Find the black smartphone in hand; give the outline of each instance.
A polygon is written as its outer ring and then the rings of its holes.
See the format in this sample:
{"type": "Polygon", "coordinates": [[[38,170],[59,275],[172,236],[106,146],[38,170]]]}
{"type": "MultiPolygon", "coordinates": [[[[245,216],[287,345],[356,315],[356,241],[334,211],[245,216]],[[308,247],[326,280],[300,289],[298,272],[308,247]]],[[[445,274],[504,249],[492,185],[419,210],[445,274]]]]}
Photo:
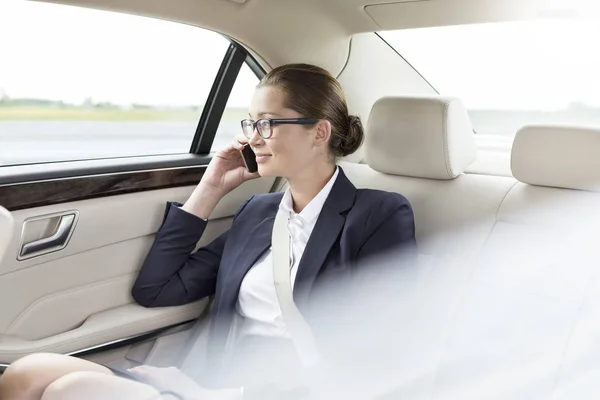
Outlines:
{"type": "Polygon", "coordinates": [[[246,167],[249,172],[253,173],[258,171],[258,166],[256,160],[256,156],[254,152],[249,144],[246,144],[240,152],[244,161],[244,163],[246,167]]]}

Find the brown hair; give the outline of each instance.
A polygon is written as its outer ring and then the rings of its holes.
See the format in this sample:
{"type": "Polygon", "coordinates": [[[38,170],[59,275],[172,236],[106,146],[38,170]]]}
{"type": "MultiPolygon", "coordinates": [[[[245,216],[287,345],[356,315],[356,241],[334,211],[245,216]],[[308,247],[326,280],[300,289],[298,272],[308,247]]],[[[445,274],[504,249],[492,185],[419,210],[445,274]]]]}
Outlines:
{"type": "Polygon", "coordinates": [[[329,142],[330,153],[335,157],[343,157],[353,153],[360,147],[364,139],[364,130],[359,116],[349,115],[346,100],[340,84],[329,72],[317,66],[306,64],[288,64],[272,69],[261,81],[257,87],[272,86],[282,90],[286,98],[284,106],[297,112],[303,117],[329,121],[331,125],[331,138],[329,142]]]}

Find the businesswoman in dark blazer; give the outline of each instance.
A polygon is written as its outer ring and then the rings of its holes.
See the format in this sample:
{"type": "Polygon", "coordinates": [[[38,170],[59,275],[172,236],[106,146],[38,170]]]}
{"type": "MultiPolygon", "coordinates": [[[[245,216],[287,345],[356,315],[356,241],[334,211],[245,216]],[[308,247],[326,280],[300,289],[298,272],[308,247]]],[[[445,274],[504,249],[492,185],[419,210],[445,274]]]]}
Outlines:
{"type": "MultiPolygon", "coordinates": [[[[331,289],[331,282],[343,282],[359,268],[368,268],[360,262],[397,247],[411,254],[415,245],[413,212],[408,201],[398,194],[372,190],[357,190],[336,164],[336,160],[357,150],[363,141],[363,129],[359,117],[349,115],[341,85],[329,72],[315,66],[294,63],[275,68],[258,84],[252,100],[248,119],[242,121],[243,135],[228,147],[218,152],[211,161],[199,184],[185,204],[168,203],[163,221],[132,290],[134,300],[145,307],[162,307],[182,305],[209,296],[214,296],[208,345],[208,369],[212,376],[227,375],[230,365],[222,361],[227,349],[260,346],[262,342],[279,343],[277,355],[287,354],[284,349],[289,337],[280,309],[273,280],[271,238],[275,216],[280,209],[289,217],[288,227],[291,238],[290,270],[294,302],[310,324],[310,312],[318,307],[319,294],[331,289]],[[194,252],[214,208],[225,195],[243,183],[259,177],[284,177],[290,186],[285,192],[255,195],[246,201],[235,215],[231,228],[208,245],[194,252]],[[258,173],[250,173],[245,167],[239,151],[248,144],[256,154],[258,173]]],[[[185,399],[240,399],[240,388],[205,389],[177,369],[142,366],[131,369],[129,375],[150,385],[115,377],[115,372],[97,364],[66,356],[47,354],[35,354],[14,362],[0,380],[0,399],[39,400],[90,397],[91,392],[108,397],[147,398],[170,391],[185,399]]]]}

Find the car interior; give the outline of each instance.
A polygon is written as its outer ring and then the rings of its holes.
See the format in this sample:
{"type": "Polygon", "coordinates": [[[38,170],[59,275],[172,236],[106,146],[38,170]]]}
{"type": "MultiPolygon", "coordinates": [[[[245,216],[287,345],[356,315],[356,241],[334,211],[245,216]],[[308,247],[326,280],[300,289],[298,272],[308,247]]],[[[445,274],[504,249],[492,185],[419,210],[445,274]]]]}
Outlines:
{"type": "MultiPolygon", "coordinates": [[[[399,317],[408,322],[398,332],[397,344],[406,353],[406,369],[397,375],[398,398],[429,399],[586,398],[597,379],[600,327],[596,317],[599,303],[597,232],[600,226],[600,125],[594,119],[566,120],[544,121],[522,118],[502,135],[480,131],[469,103],[472,97],[442,90],[401,50],[402,34],[442,29],[589,16],[592,2],[583,2],[575,17],[576,3],[545,0],[173,0],[169,2],[113,0],[4,1],[5,12],[14,3],[26,3],[27,10],[85,13],[86,18],[109,15],[153,21],[219,38],[219,49],[204,51],[201,39],[181,48],[211,66],[202,87],[173,76],[187,69],[164,55],[165,81],[141,90],[158,98],[168,95],[170,83],[184,84],[206,98],[185,130],[180,151],[133,147],[147,139],[126,122],[116,120],[94,132],[100,142],[114,133],[132,138],[127,146],[109,144],[105,153],[71,144],[50,121],[48,135],[57,133],[52,146],[38,139],[20,142],[30,131],[0,113],[0,365],[5,368],[20,357],[41,351],[67,354],[122,368],[143,364],[178,367],[188,371],[205,350],[211,298],[178,307],[144,308],[131,299],[131,286],[162,221],[167,201],[186,202],[214,153],[238,132],[221,121],[232,109],[232,94],[249,101],[253,86],[273,67],[292,62],[312,63],[328,69],[343,85],[350,111],[363,119],[366,137],[360,150],[338,162],[354,186],[397,192],[408,198],[414,209],[419,258],[416,266],[421,289],[399,317]]],[[[239,206],[253,194],[286,190],[285,179],[261,178],[244,183],[220,201],[198,246],[205,245],[228,229],[239,206]]],[[[160,32],[148,39],[133,28],[127,32],[132,59],[179,44],[153,42],[160,32]]],[[[438,69],[468,66],[460,51],[446,45],[444,54],[433,59],[438,69]]],[[[135,80],[125,55],[118,53],[101,68],[83,75],[87,80],[102,80],[95,74],[123,68],[135,80]]],[[[60,62],[61,53],[42,53],[35,67],[15,59],[10,62],[31,74],[60,62]]],[[[487,77],[505,83],[477,88],[494,98],[493,87],[512,86],[512,69],[506,66],[504,75],[487,77]]],[[[73,54],[104,51],[91,38],[87,49],[68,44],[73,54]]],[[[18,22],[40,37],[42,28],[26,18],[18,22]]],[[[549,83],[541,97],[551,97],[555,87],[549,83]]],[[[169,131],[159,131],[160,140],[169,141],[169,131]]],[[[107,31],[97,35],[110,35],[111,24],[101,22],[107,31]]],[[[147,120],[144,125],[160,125],[162,121],[147,120]]],[[[4,83],[0,66],[0,100],[4,83]]],[[[509,97],[519,103],[519,91],[509,97]]],[[[512,58],[507,65],[520,64],[512,58]]]]}

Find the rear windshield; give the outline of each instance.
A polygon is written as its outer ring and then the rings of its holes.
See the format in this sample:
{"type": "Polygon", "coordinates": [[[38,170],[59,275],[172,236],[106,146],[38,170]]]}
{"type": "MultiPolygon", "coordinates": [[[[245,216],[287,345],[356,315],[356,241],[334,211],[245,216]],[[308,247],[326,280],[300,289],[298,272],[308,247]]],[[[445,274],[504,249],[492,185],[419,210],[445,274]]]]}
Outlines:
{"type": "Polygon", "coordinates": [[[597,21],[548,19],[544,20],[479,24],[379,32],[381,36],[423,76],[441,94],[453,95],[462,99],[469,110],[475,133],[513,137],[521,125],[543,123],[600,127],[600,53],[592,46],[593,38],[600,38],[600,25],[597,21]]]}

